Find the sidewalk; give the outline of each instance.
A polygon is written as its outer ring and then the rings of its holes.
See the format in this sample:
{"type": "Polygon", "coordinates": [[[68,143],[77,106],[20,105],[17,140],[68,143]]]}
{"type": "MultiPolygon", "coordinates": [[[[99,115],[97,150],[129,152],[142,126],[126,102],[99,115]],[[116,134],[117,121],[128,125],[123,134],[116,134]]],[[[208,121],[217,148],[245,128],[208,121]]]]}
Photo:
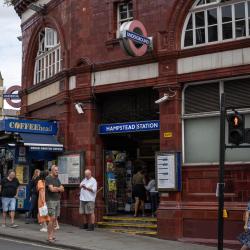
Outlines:
{"type": "MultiPolygon", "coordinates": [[[[137,250],[150,250],[154,249],[161,250],[177,250],[181,249],[188,250],[214,250],[217,248],[171,241],[161,240],[153,238],[140,236],[129,236],[125,234],[109,232],[101,229],[97,229],[93,232],[88,232],[84,230],[81,230],[76,227],[61,224],[60,229],[57,233],[57,241],[54,245],[62,248],[74,250],[74,249],[79,250],[126,250],[130,249],[137,250]]],[[[47,234],[39,232],[40,226],[36,224],[25,224],[23,219],[21,218],[16,220],[16,222],[19,226],[18,228],[14,229],[8,227],[4,228],[0,227],[0,237],[9,237],[20,240],[26,241],[30,241],[36,243],[46,244],[46,238],[47,234]]]]}

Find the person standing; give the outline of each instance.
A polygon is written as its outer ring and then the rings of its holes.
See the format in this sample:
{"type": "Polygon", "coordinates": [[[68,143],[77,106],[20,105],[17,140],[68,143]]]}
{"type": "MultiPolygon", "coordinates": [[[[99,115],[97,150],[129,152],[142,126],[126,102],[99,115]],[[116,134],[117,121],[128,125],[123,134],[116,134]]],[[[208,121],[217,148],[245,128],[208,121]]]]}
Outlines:
{"type": "Polygon", "coordinates": [[[84,224],[79,228],[84,229],[88,231],[94,231],[95,219],[95,203],[97,191],[97,182],[95,178],[91,176],[93,175],[89,169],[85,171],[85,177],[81,183],[80,186],[81,191],[80,192],[80,204],[79,213],[84,216],[84,224]]]}
{"type": "Polygon", "coordinates": [[[40,170],[39,169],[35,169],[32,179],[31,179],[29,184],[30,196],[30,206],[28,216],[26,223],[27,224],[29,223],[31,219],[37,219],[38,211],[38,198],[37,183],[39,178],[40,172],[40,170]]]}
{"type": "Polygon", "coordinates": [[[8,171],[8,176],[5,178],[3,178],[0,184],[0,192],[2,192],[2,202],[3,216],[3,220],[2,227],[6,227],[6,219],[8,211],[10,213],[11,223],[11,228],[15,228],[19,226],[14,223],[16,206],[16,201],[18,194],[19,181],[16,177],[16,175],[15,171],[11,169],[11,170],[8,171]]]}
{"type": "MultiPolygon", "coordinates": [[[[38,198],[38,208],[41,208],[45,206],[46,205],[45,192],[45,180],[49,173],[48,171],[42,171],[40,174],[39,179],[37,184],[38,198]]],[[[38,215],[38,220],[40,225],[41,223],[42,227],[40,230],[42,232],[47,232],[47,224],[49,221],[49,216],[40,216],[39,212],[38,215]]]]}
{"type": "Polygon", "coordinates": [[[146,197],[145,180],[144,171],[143,169],[139,169],[137,173],[133,176],[132,182],[133,186],[133,196],[135,200],[135,210],[134,217],[137,217],[138,215],[139,208],[141,207],[143,218],[145,215],[144,210],[144,206],[146,197]]]}
{"type": "Polygon", "coordinates": [[[154,175],[152,172],[149,177],[150,177],[150,181],[149,182],[145,187],[145,189],[149,192],[150,196],[151,205],[152,217],[154,217],[156,216],[156,212],[158,207],[158,201],[159,197],[158,192],[156,189],[156,182],[154,176],[154,175]]]}
{"type": "Polygon", "coordinates": [[[46,202],[48,209],[48,214],[50,218],[48,225],[48,242],[53,243],[55,239],[55,230],[56,220],[60,215],[60,194],[64,192],[64,188],[61,183],[58,177],[59,169],[58,171],[58,166],[54,165],[51,168],[51,173],[50,175],[46,177],[45,181],[46,185],[46,195],[45,193],[46,202]]]}

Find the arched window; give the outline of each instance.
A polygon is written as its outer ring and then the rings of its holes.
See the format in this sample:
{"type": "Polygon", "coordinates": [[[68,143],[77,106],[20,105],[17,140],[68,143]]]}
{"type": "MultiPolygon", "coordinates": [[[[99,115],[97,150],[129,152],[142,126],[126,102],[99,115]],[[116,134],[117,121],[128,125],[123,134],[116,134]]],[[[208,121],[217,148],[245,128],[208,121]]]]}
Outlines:
{"type": "Polygon", "coordinates": [[[189,13],[186,19],[182,35],[182,48],[188,48],[195,47],[203,45],[230,41],[238,39],[242,39],[246,38],[250,36],[250,0],[199,0],[194,4],[189,13]]]}
{"type": "Polygon", "coordinates": [[[61,47],[58,35],[56,31],[54,29],[50,28],[44,28],[39,34],[39,43],[37,55],[35,64],[34,77],[34,84],[36,84],[45,80],[53,76],[59,72],[60,72],[62,68],[61,47]]]}

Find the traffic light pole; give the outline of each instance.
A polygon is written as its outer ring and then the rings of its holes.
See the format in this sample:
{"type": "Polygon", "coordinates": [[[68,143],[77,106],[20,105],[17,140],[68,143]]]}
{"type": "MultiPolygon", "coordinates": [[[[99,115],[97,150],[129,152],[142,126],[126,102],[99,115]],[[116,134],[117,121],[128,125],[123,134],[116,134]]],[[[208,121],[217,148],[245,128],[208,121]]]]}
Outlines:
{"type": "Polygon", "coordinates": [[[218,210],[218,250],[223,250],[224,226],[223,209],[224,211],[224,185],[225,187],[224,180],[224,174],[225,154],[226,147],[225,142],[225,126],[226,114],[225,99],[225,95],[221,93],[220,117],[220,156],[219,177],[219,181],[218,186],[219,192],[218,201],[219,205],[218,210]]]}

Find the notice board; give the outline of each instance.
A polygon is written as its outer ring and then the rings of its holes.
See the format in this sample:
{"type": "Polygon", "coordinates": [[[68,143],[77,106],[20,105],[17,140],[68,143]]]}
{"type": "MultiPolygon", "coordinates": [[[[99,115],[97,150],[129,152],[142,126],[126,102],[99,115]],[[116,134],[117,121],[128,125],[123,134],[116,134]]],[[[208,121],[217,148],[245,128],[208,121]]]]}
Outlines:
{"type": "Polygon", "coordinates": [[[156,161],[156,176],[157,190],[160,191],[180,191],[181,187],[181,154],[177,152],[157,152],[155,157],[156,161]]]}

